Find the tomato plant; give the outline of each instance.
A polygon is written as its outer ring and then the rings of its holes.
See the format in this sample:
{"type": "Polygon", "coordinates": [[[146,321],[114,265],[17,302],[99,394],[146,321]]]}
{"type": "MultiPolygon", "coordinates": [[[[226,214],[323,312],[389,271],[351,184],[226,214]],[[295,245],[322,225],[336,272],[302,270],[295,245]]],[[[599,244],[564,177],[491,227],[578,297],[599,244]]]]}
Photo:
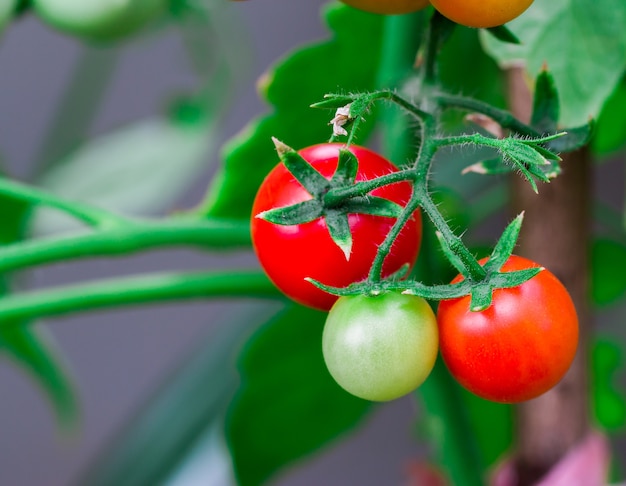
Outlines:
{"type": "Polygon", "coordinates": [[[511,1],[500,0],[431,0],[432,5],[444,16],[455,22],[469,27],[484,28],[499,26],[512,20],[522,14],[533,2],[533,0],[509,0],[511,1]]]}
{"type": "Polygon", "coordinates": [[[411,392],[424,382],[433,368],[438,353],[438,340],[436,318],[428,303],[423,298],[391,292],[376,296],[342,296],[331,309],[325,324],[322,341],[324,359],[333,378],[345,389],[356,396],[373,401],[386,401],[395,399],[411,392]]]}
{"type": "MultiPolygon", "coordinates": [[[[477,395],[493,401],[510,403],[528,400],[539,396],[557,384],[566,372],[575,356],[578,344],[578,322],[576,310],[569,294],[557,278],[550,271],[545,270],[516,288],[494,290],[492,305],[484,311],[470,312],[470,296],[441,301],[437,313],[440,333],[440,344],[442,356],[453,376],[465,387],[477,395]]],[[[512,255],[502,268],[503,273],[539,266],[532,261],[512,255]]],[[[462,281],[463,277],[457,277],[452,283],[462,281]]]]}
{"type": "Polygon", "coordinates": [[[430,4],[429,0],[341,0],[346,4],[365,11],[381,14],[401,14],[418,11],[425,8],[430,4]]]}
{"type": "MultiPolygon", "coordinates": [[[[309,277],[331,286],[345,286],[366,278],[379,247],[394,223],[393,218],[362,214],[350,214],[348,218],[353,241],[351,253],[348,259],[331,237],[328,229],[322,217],[304,224],[292,225],[278,225],[255,217],[266,210],[287,206],[311,199],[310,195],[283,164],[278,164],[267,176],[260,187],[253,205],[251,226],[253,246],[263,268],[277,287],[293,300],[318,309],[328,310],[338,298],[319,289],[304,279],[309,277]]],[[[391,252],[383,265],[383,274],[388,275],[398,270],[405,264],[413,265],[417,258],[421,237],[421,215],[416,211],[396,240],[391,252]]],[[[356,181],[363,181],[397,171],[394,165],[371,150],[353,145],[349,149],[358,158],[358,169],[356,181]]],[[[303,149],[298,153],[323,176],[330,180],[337,167],[340,144],[322,144],[303,149]]],[[[411,196],[411,186],[407,183],[397,183],[372,191],[372,195],[387,199],[404,206],[411,196]]]]}
{"type": "Polygon", "coordinates": [[[82,36],[93,40],[106,41],[117,39],[131,34],[154,18],[165,9],[166,0],[137,0],[129,1],[107,0],[33,0],[33,7],[39,16],[47,23],[65,33],[82,36]]]}

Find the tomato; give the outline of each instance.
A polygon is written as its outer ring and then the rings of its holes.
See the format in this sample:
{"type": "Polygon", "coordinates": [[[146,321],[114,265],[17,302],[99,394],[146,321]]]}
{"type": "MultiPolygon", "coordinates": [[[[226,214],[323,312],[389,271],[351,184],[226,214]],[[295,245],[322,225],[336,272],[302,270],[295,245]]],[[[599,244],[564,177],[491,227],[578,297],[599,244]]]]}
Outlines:
{"type": "MultiPolygon", "coordinates": [[[[361,214],[350,214],[348,218],[353,241],[351,254],[349,260],[331,238],[323,218],[299,225],[277,225],[255,217],[260,213],[270,209],[292,205],[313,198],[281,163],[270,172],[261,185],[253,205],[251,228],[253,246],[260,262],[268,276],[281,291],[294,300],[305,305],[327,311],[338,298],[321,290],[303,279],[310,277],[330,286],[343,287],[366,278],[373,262],[378,248],[395,222],[393,218],[361,214]]],[[[421,216],[417,210],[399,235],[383,265],[383,272],[386,276],[398,270],[406,263],[412,266],[416,260],[421,239],[421,216]]],[[[362,181],[397,171],[391,163],[379,155],[365,148],[352,145],[350,149],[358,159],[359,165],[356,180],[362,181]]],[[[301,156],[327,179],[331,178],[337,166],[340,144],[320,144],[300,151],[301,156]]],[[[411,197],[412,187],[407,181],[376,189],[372,194],[405,205],[411,197]]]]}
{"type": "MultiPolygon", "coordinates": [[[[554,275],[547,270],[543,270],[537,276],[517,287],[509,289],[496,289],[493,293],[492,305],[484,311],[470,312],[470,296],[440,302],[438,313],[441,354],[452,375],[466,388],[480,397],[497,402],[513,403],[532,399],[542,394],[557,384],[567,371],[576,353],[578,341],[578,321],[575,307],[566,289],[554,275]]],[[[501,269],[505,272],[537,267],[536,263],[513,254],[501,269]]],[[[461,281],[463,277],[457,277],[453,282],[461,281]]]]}
{"type": "Polygon", "coordinates": [[[485,28],[498,26],[506,23],[514,19],[523,13],[533,2],[533,0],[431,0],[432,5],[443,15],[456,23],[470,27],[485,28]]]}
{"type": "Polygon", "coordinates": [[[341,0],[346,4],[352,7],[365,11],[380,14],[401,14],[413,12],[423,9],[430,4],[429,0],[341,0]]]}
{"type": "Polygon", "coordinates": [[[33,6],[38,15],[48,24],[68,34],[77,35],[97,41],[110,41],[126,36],[138,30],[164,10],[167,4],[167,0],[33,0],[33,6]]]}
{"type": "Polygon", "coordinates": [[[374,401],[386,401],[398,398],[411,392],[424,382],[432,370],[436,360],[438,349],[438,335],[436,318],[428,303],[420,297],[390,292],[374,297],[364,295],[341,297],[330,310],[323,332],[322,343],[324,360],[333,378],[347,391],[359,397],[374,401]]]}

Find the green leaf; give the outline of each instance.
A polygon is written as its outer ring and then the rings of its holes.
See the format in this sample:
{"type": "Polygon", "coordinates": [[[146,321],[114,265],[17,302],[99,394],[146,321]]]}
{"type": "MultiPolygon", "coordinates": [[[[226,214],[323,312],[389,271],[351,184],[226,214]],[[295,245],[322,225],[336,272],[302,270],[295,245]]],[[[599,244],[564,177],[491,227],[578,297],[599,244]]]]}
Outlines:
{"type": "MultiPolygon", "coordinates": [[[[222,217],[248,218],[257,189],[265,176],[277,162],[271,141],[272,136],[286,141],[293,147],[302,148],[328,139],[331,134],[328,124],[331,117],[326,110],[312,110],[309,105],[323,98],[324,94],[336,91],[337,86],[345,86],[356,92],[371,90],[375,87],[381,48],[382,28],[384,16],[372,15],[333,2],[325,10],[325,18],[333,34],[332,39],[319,43],[303,47],[293,52],[265,75],[261,87],[261,92],[273,108],[272,113],[254,121],[224,147],[222,167],[214,180],[200,209],[201,213],[222,217]],[[319,65],[319,70],[310,68],[319,65]]],[[[364,139],[371,130],[375,117],[371,114],[366,123],[360,125],[360,140],[364,139]]]]}
{"type": "Polygon", "coordinates": [[[240,357],[241,386],[231,405],[227,418],[226,432],[240,486],[262,485],[280,469],[312,453],[358,425],[371,407],[369,402],[357,398],[342,390],[328,373],[322,357],[321,338],[326,314],[296,306],[291,306],[254,334],[240,357]]]}
{"type": "Polygon", "coordinates": [[[544,0],[534,2],[524,14],[507,25],[522,42],[519,46],[500,42],[487,34],[482,34],[481,39],[487,51],[504,67],[523,62],[531,76],[536,76],[546,64],[554,77],[560,98],[561,112],[561,125],[574,126],[583,124],[591,117],[596,118],[621,79],[626,67],[626,11],[622,0],[564,0],[557,2],[544,0]]]}
{"type": "Polygon", "coordinates": [[[601,155],[606,155],[614,153],[623,148],[626,144],[626,76],[618,85],[605,104],[598,118],[596,130],[592,145],[594,152],[601,155]]]}
{"type": "Polygon", "coordinates": [[[626,246],[619,242],[604,238],[593,241],[591,248],[591,294],[594,304],[601,307],[615,303],[623,297],[626,292],[626,246]]]}
{"type": "Polygon", "coordinates": [[[285,207],[277,208],[259,213],[256,217],[275,224],[284,225],[294,225],[306,223],[314,220],[320,217],[324,214],[324,206],[317,200],[313,199],[285,207]]]}
{"type": "Polygon", "coordinates": [[[531,125],[540,133],[552,133],[556,131],[557,124],[560,114],[560,108],[557,89],[554,79],[549,71],[546,69],[540,72],[536,79],[531,120],[531,125]]]}
{"type": "Polygon", "coordinates": [[[592,365],[592,390],[593,402],[596,419],[603,428],[612,431],[621,430],[626,424],[626,401],[623,391],[619,390],[617,375],[618,370],[623,373],[623,358],[625,349],[619,341],[604,338],[596,340],[592,349],[591,357],[592,365]]]}
{"type": "MultiPolygon", "coordinates": [[[[72,154],[63,162],[54,166],[42,175],[39,181],[40,185],[54,193],[69,199],[85,202],[114,211],[134,215],[153,214],[170,208],[173,203],[206,168],[206,159],[213,146],[214,140],[211,126],[200,126],[178,125],[163,119],[152,119],[136,123],[90,141],[72,154]]],[[[37,233],[49,233],[73,227],[73,223],[59,213],[42,210],[37,212],[34,227],[37,233]]]]}
{"type": "MultiPolygon", "coordinates": [[[[550,141],[545,144],[549,150],[555,153],[560,153],[569,152],[581,148],[592,140],[592,136],[596,131],[596,124],[593,120],[589,120],[586,124],[576,127],[567,128],[564,135],[556,139],[550,141]]],[[[626,131],[626,126],[624,128],[626,131]]]]}
{"type": "Polygon", "coordinates": [[[246,338],[255,322],[267,315],[268,309],[258,306],[251,306],[238,316],[230,317],[228,324],[206,338],[154,394],[139,406],[109,445],[108,449],[86,473],[77,484],[88,484],[92,486],[150,486],[163,483],[181,464],[206,431],[220,420],[237,386],[234,362],[242,341],[246,338]]]}
{"type": "Polygon", "coordinates": [[[517,45],[521,43],[518,37],[514,35],[509,28],[505,25],[501,25],[495,27],[487,28],[486,31],[497,39],[503,42],[517,45]]]}

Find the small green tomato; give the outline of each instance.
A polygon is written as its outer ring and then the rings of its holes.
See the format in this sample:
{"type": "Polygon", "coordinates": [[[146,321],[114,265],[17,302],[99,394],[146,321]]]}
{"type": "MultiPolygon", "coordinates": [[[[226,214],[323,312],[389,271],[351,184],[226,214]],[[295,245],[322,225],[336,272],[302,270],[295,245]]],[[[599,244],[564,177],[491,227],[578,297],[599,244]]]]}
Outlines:
{"type": "Polygon", "coordinates": [[[330,373],[340,386],[354,395],[372,401],[389,401],[410,393],[425,381],[434,366],[438,350],[438,331],[435,315],[426,301],[419,297],[389,292],[378,296],[349,296],[339,298],[330,311],[323,332],[323,355],[330,373]]]}
{"type": "Polygon", "coordinates": [[[137,31],[164,10],[167,4],[167,0],[33,0],[33,8],[43,21],[63,32],[98,41],[110,41],[120,39],[137,31]]]}

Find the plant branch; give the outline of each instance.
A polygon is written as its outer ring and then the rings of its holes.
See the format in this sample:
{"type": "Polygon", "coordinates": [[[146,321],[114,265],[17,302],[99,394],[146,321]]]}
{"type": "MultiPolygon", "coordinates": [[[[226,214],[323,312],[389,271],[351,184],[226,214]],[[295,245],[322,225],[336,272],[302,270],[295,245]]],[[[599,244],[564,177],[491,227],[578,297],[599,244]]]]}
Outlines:
{"type": "Polygon", "coordinates": [[[82,284],[13,295],[0,299],[0,326],[11,326],[16,320],[27,320],[110,307],[124,306],[144,303],[222,297],[273,298],[280,298],[281,294],[263,273],[250,271],[234,272],[230,270],[226,272],[182,273],[172,273],[152,274],[148,276],[119,278],[99,281],[92,284],[82,284]]]}
{"type": "Polygon", "coordinates": [[[227,220],[206,220],[188,221],[171,218],[160,222],[141,221],[133,222],[132,226],[117,227],[94,232],[66,236],[45,238],[12,244],[0,248],[0,273],[65,260],[89,257],[127,254],[157,247],[186,245],[221,250],[250,246],[249,224],[245,221],[227,220]]]}
{"type": "Polygon", "coordinates": [[[35,205],[42,205],[57,209],[76,218],[90,226],[99,226],[128,224],[129,220],[108,211],[86,204],[67,200],[45,191],[32,186],[4,178],[0,178],[0,194],[35,205]]]}

